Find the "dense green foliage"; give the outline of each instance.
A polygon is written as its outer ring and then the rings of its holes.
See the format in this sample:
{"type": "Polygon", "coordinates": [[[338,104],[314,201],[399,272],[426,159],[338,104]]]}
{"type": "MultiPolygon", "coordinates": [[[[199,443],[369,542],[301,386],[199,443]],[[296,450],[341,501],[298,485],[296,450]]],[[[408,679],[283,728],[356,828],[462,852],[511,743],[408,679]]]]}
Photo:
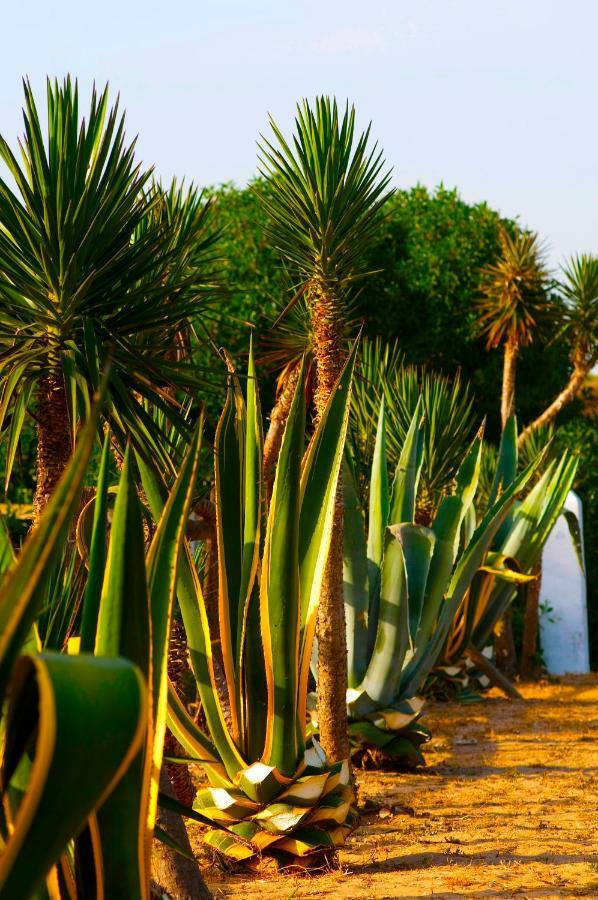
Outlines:
{"type": "MultiPolygon", "coordinates": [[[[480,268],[494,260],[499,251],[498,226],[501,217],[485,203],[467,204],[456,191],[440,187],[432,192],[421,186],[397,191],[384,207],[385,216],[372,239],[363,268],[373,272],[356,301],[355,317],[364,319],[366,333],[391,339],[396,337],[408,363],[427,363],[451,375],[459,367],[465,379],[472,383],[479,415],[489,415],[489,435],[498,438],[498,388],[501,379],[502,355],[485,350],[484,340],[475,335],[476,311],[474,304],[480,281],[480,268]]],[[[215,191],[214,223],[225,229],[221,239],[222,255],[226,257],[225,274],[230,293],[226,301],[227,313],[234,317],[222,333],[234,350],[240,337],[239,321],[249,321],[261,329],[269,327],[288,300],[291,281],[266,236],[266,216],[259,197],[267,188],[258,179],[242,190],[229,183],[215,191]]],[[[519,382],[527,387],[518,396],[518,415],[522,425],[543,410],[549,397],[554,396],[566,381],[570,367],[566,346],[537,343],[526,349],[519,362],[519,382]],[[541,363],[543,379],[534,378],[541,363]]]]}

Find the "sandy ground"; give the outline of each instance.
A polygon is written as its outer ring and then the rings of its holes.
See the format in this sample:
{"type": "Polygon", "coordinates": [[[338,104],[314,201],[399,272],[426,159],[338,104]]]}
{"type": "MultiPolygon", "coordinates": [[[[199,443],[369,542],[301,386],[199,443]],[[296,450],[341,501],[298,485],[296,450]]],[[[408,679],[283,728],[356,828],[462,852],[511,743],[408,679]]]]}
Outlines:
{"type": "Polygon", "coordinates": [[[372,898],[523,898],[598,897],[598,674],[587,677],[562,679],[561,683],[523,686],[526,702],[508,701],[493,695],[486,702],[472,705],[440,704],[431,708],[425,720],[435,736],[427,751],[428,767],[419,774],[402,775],[367,773],[358,774],[361,804],[373,806],[340,854],[340,871],[307,877],[285,876],[223,875],[201,863],[215,897],[274,898],[372,898]]]}

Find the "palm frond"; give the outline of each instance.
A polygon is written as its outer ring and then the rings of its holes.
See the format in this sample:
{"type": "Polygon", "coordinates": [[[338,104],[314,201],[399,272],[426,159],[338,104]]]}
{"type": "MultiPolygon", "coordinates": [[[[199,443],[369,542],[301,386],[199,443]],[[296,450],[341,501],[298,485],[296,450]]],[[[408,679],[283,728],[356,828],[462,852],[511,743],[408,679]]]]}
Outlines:
{"type": "Polygon", "coordinates": [[[534,232],[517,231],[513,236],[502,226],[499,232],[501,254],[497,261],[481,270],[481,296],[477,303],[478,313],[478,332],[486,338],[488,348],[494,348],[508,340],[522,346],[531,343],[537,328],[547,323],[555,313],[549,290],[549,278],[545,260],[546,250],[534,232]]]}
{"type": "Polygon", "coordinates": [[[315,277],[342,290],[367,273],[363,269],[362,255],[378,224],[382,207],[390,195],[390,172],[386,170],[383,156],[376,144],[370,147],[370,126],[358,137],[355,131],[355,110],[347,104],[341,116],[336,100],[324,96],[316,99],[314,108],[305,100],[296,108],[295,133],[290,144],[271,117],[272,140],[263,137],[259,146],[259,171],[268,181],[270,190],[261,197],[270,217],[269,235],[273,243],[294,270],[299,284],[315,277]]]}

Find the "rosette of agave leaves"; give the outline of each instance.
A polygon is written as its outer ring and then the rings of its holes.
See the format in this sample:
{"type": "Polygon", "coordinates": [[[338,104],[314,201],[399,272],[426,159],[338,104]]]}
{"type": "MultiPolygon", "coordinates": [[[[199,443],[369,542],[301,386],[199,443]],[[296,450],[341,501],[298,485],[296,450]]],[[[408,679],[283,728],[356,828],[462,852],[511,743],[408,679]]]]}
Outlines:
{"type": "MultiPolygon", "coordinates": [[[[190,758],[202,766],[210,785],[198,792],[193,806],[215,826],[204,834],[205,842],[226,859],[253,865],[265,854],[284,864],[300,861],[306,867],[341,844],[355,825],[354,793],[347,760],[330,764],[318,743],[307,736],[307,701],[309,670],[320,588],[329,545],[336,487],[344,450],[355,353],[354,349],[307,447],[304,375],[301,371],[283,437],[269,508],[264,508],[262,468],[263,448],[261,415],[252,354],[245,382],[232,373],[225,406],[215,434],[214,481],[218,583],[217,612],[209,617],[199,575],[188,552],[178,580],[177,596],[188,643],[189,657],[207,727],[200,730],[171,685],[169,700],[169,727],[190,758]]],[[[139,461],[145,493],[155,518],[159,514],[164,489],[150,468],[139,461]]]]}
{"type": "Polygon", "coordinates": [[[493,501],[476,527],[473,506],[480,470],[482,446],[481,428],[466,453],[454,479],[454,490],[442,498],[428,527],[416,523],[416,506],[422,463],[426,424],[419,403],[407,433],[391,485],[388,477],[385,403],[382,399],[378,417],[371,474],[366,526],[357,480],[348,459],[344,476],[345,518],[344,591],[347,631],[349,686],[347,697],[349,728],[357,759],[365,765],[416,765],[424,762],[420,748],[430,734],[419,721],[424,702],[418,695],[441,652],[454,617],[503,522],[538,463],[537,459],[493,501]]]}

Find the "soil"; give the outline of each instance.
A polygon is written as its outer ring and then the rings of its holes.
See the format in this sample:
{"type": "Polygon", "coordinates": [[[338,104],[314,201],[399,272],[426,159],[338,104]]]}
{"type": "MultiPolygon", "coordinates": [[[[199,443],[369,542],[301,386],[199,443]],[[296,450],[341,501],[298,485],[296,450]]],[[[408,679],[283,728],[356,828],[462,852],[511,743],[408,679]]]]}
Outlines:
{"type": "MultiPolygon", "coordinates": [[[[360,898],[364,900],[387,898],[527,898],[598,897],[598,674],[521,686],[525,701],[506,700],[493,691],[484,702],[473,704],[448,703],[431,705],[424,720],[435,736],[425,749],[428,765],[418,773],[400,774],[368,772],[357,773],[363,822],[339,854],[340,870],[309,876],[284,875],[220,874],[200,852],[202,867],[215,897],[272,898],[360,898]]],[[[193,833],[193,846],[200,846],[200,831],[193,833]]]]}

